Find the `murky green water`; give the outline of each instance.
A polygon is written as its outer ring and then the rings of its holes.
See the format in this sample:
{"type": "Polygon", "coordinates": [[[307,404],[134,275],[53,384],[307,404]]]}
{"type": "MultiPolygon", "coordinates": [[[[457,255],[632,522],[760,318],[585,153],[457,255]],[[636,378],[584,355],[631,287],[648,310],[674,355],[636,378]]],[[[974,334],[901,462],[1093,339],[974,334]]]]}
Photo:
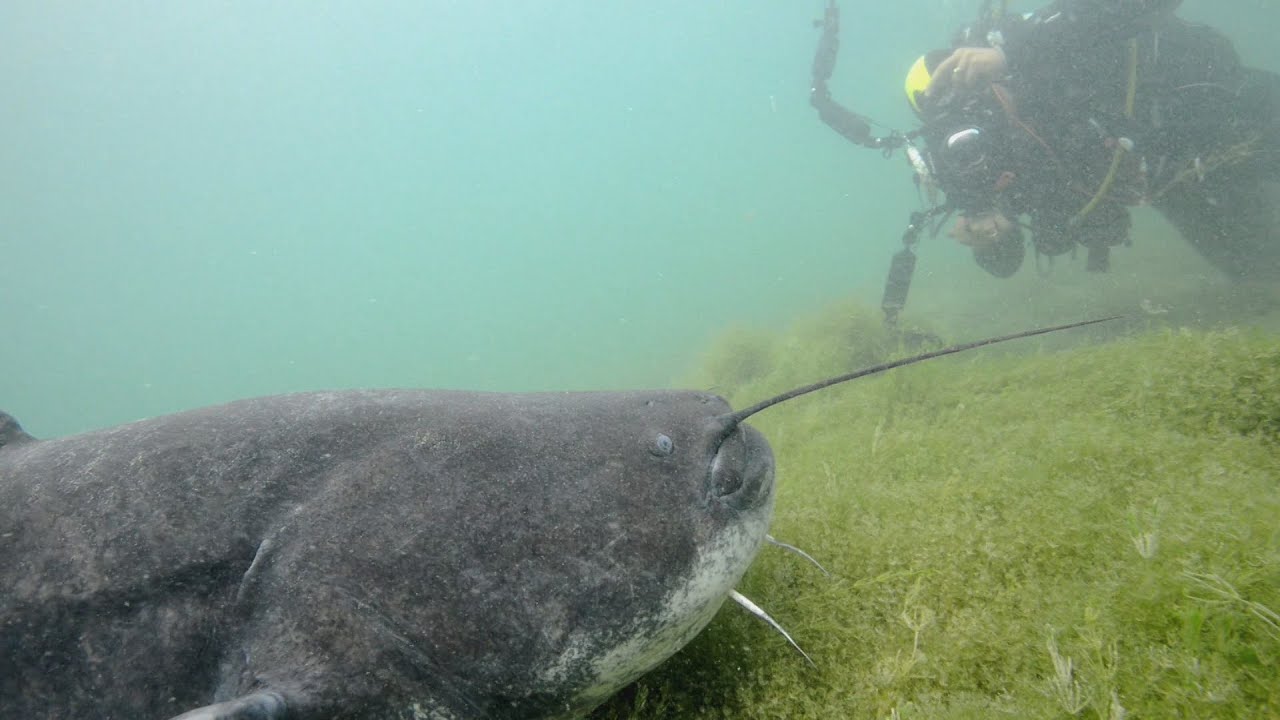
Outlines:
{"type": "MultiPolygon", "coordinates": [[[[853,293],[874,299],[915,194],[905,163],[851,147],[820,124],[806,102],[820,2],[333,2],[98,1],[61,3],[9,0],[0,11],[0,404],[39,436],[55,435],[244,396],[316,388],[403,385],[511,390],[665,385],[681,375],[712,336],[733,324],[777,325],[799,312],[853,293]]],[[[901,74],[919,52],[937,44],[979,4],[915,0],[896,3],[844,2],[844,43],[834,86],[840,100],[887,123],[905,126],[911,120],[900,94],[901,74]]],[[[1247,61],[1280,68],[1270,41],[1280,3],[1235,2],[1229,15],[1207,0],[1185,3],[1184,16],[1209,19],[1233,35],[1247,61]]],[[[947,293],[986,280],[959,249],[940,243],[922,263],[922,277],[947,276],[947,293]]],[[[935,289],[934,305],[955,302],[935,289]]]]}

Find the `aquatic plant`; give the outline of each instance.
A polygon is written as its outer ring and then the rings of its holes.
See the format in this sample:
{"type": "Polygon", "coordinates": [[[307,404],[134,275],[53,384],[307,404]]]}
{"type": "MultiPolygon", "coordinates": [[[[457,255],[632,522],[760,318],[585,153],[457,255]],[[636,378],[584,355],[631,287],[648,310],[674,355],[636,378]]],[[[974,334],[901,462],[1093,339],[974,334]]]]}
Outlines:
{"type": "MultiPolygon", "coordinates": [[[[779,499],[773,534],[814,554],[834,575],[830,579],[791,555],[765,550],[749,573],[742,589],[782,622],[819,665],[815,671],[758,621],[730,607],[691,645],[596,714],[600,718],[983,718],[1268,717],[1280,715],[1280,353],[1280,337],[1260,332],[1158,329],[1066,350],[1037,343],[948,359],[843,386],[769,410],[751,420],[770,440],[778,461],[779,499]]],[[[766,342],[761,335],[716,346],[700,374],[739,407],[776,391],[901,352],[864,312],[846,304],[766,342]],[[714,354],[745,348],[774,365],[713,380],[706,374],[735,364],[714,354]]]]}

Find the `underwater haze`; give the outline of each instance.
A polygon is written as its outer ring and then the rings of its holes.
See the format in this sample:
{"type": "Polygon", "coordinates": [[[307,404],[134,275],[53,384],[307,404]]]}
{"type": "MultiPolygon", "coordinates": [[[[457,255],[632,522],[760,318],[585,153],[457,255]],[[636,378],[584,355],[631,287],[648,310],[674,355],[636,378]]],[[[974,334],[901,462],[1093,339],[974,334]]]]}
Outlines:
{"type": "MultiPolygon", "coordinates": [[[[0,12],[0,405],[38,436],[58,435],[246,396],[319,388],[402,386],[518,390],[667,386],[726,326],[777,325],[798,313],[856,293],[875,299],[907,216],[919,203],[905,163],[852,147],[822,125],[806,101],[821,2],[378,2],[95,1],[60,3],[8,0],[0,12]]],[[[909,126],[900,80],[913,59],[975,14],[978,2],[845,3],[840,62],[832,86],[839,100],[891,126],[909,126]]],[[[1280,11],[1273,2],[1233,2],[1231,16],[1204,0],[1185,3],[1183,15],[1212,21],[1233,36],[1247,62],[1278,68],[1269,34],[1280,11]]],[[[940,242],[922,262],[921,281],[947,275],[958,293],[979,275],[961,249],[940,242]]],[[[925,289],[921,308],[948,307],[957,298],[925,289]]]]}

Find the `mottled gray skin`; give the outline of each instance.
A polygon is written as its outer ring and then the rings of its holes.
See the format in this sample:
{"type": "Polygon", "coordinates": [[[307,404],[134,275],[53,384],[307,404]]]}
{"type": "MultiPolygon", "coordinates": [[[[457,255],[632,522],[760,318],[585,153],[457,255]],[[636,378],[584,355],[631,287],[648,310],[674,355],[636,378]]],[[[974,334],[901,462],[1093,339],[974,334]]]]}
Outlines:
{"type": "Polygon", "coordinates": [[[727,405],[717,397],[693,392],[498,394],[431,391],[357,391],[264,397],[60,439],[34,440],[0,412],[0,717],[7,718],[260,718],[534,718],[579,716],[678,649],[702,628],[750,563],[764,537],[773,505],[773,459],[766,441],[749,427],[727,428],[727,405]]]}

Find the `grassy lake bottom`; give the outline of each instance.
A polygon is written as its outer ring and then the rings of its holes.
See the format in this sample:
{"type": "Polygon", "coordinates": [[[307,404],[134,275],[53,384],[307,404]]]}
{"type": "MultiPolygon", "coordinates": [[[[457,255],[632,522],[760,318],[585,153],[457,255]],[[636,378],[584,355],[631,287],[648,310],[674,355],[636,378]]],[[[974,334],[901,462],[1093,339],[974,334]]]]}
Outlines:
{"type": "MultiPolygon", "coordinates": [[[[767,411],[751,420],[770,440],[777,457],[779,492],[773,535],[810,552],[832,572],[830,579],[794,555],[766,547],[740,588],[781,622],[818,665],[811,669],[780,637],[736,607],[727,607],[693,644],[597,713],[597,717],[826,718],[1275,717],[1280,714],[1280,415],[1280,337],[1262,332],[1131,328],[1128,335],[1104,337],[1098,328],[971,353],[847,384],[767,411]]],[[[734,330],[716,343],[691,384],[715,388],[738,408],[789,387],[901,354],[868,310],[847,304],[801,322],[784,334],[734,330]]]]}

